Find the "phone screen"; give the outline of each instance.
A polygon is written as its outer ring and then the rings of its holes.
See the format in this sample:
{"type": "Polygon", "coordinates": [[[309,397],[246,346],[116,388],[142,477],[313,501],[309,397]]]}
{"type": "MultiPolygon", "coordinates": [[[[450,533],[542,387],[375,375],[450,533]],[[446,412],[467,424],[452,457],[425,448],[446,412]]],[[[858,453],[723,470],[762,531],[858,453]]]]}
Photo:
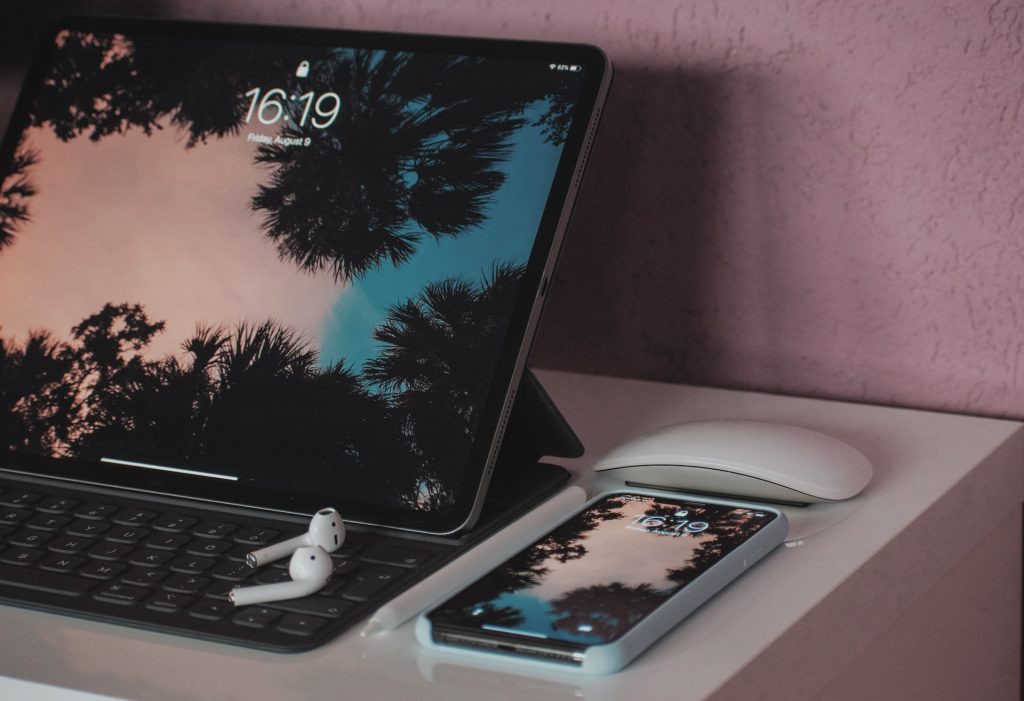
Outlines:
{"type": "Polygon", "coordinates": [[[432,625],[509,636],[524,637],[583,646],[612,642],[636,625],[639,621],[777,517],[773,512],[683,499],[616,493],[596,502],[441,605],[429,615],[432,625]]]}

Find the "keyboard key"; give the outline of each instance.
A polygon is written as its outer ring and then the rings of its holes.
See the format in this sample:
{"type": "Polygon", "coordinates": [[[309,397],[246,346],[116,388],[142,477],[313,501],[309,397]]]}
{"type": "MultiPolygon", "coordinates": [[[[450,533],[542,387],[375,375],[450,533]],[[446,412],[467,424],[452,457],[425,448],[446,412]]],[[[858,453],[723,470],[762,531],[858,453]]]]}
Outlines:
{"type": "Polygon", "coordinates": [[[338,618],[346,611],[354,606],[353,602],[333,598],[310,596],[297,599],[273,602],[269,606],[288,612],[308,615],[329,618],[338,618]]]}
{"type": "Polygon", "coordinates": [[[78,518],[92,520],[104,520],[117,511],[118,507],[93,502],[83,505],[74,511],[74,516],[78,518]]]}
{"type": "Polygon", "coordinates": [[[234,610],[234,605],[226,601],[215,600],[207,598],[197,604],[189,610],[189,615],[196,618],[210,620],[219,620],[223,618],[234,610]]]}
{"type": "Polygon", "coordinates": [[[0,508],[0,524],[12,525],[16,525],[31,516],[31,512],[15,508],[0,508]]]}
{"type": "Polygon", "coordinates": [[[68,555],[53,555],[40,561],[38,567],[41,569],[54,572],[66,573],[75,569],[87,561],[85,558],[68,555]]]}
{"type": "Polygon", "coordinates": [[[226,558],[233,561],[246,562],[247,554],[253,551],[252,546],[241,545],[237,545],[226,553],[226,558]]]}
{"type": "Polygon", "coordinates": [[[167,550],[178,550],[182,546],[189,541],[189,537],[184,535],[168,533],[155,533],[146,540],[144,544],[146,547],[167,550]]]}
{"type": "Polygon", "coordinates": [[[281,616],[281,612],[274,609],[258,606],[251,606],[243,609],[230,618],[235,624],[254,628],[264,628],[281,616]]]}
{"type": "Polygon", "coordinates": [[[215,578],[235,582],[241,582],[249,578],[255,571],[244,563],[230,561],[226,561],[219,564],[209,572],[215,578]]]}
{"type": "Polygon", "coordinates": [[[339,549],[331,554],[344,558],[350,558],[363,548],[365,544],[364,538],[361,534],[357,536],[347,535],[345,541],[339,549]]]}
{"type": "Polygon", "coordinates": [[[185,516],[177,515],[167,515],[158,517],[155,521],[150,524],[153,529],[158,531],[172,533],[182,533],[197,522],[197,519],[185,516]]]}
{"type": "Polygon", "coordinates": [[[72,521],[69,517],[64,516],[41,513],[27,520],[24,525],[32,529],[50,532],[55,532],[72,521]]]}
{"type": "Polygon", "coordinates": [[[191,554],[201,555],[213,557],[221,555],[234,547],[231,542],[224,540],[213,540],[206,538],[199,538],[189,543],[186,551],[191,554]]]}
{"type": "Polygon", "coordinates": [[[160,570],[144,568],[135,568],[122,576],[122,581],[126,584],[137,586],[153,586],[167,577],[167,572],[160,570]]]}
{"type": "Polygon", "coordinates": [[[101,561],[92,561],[77,571],[80,576],[104,580],[115,577],[125,570],[126,566],[121,564],[101,561]]]}
{"type": "Polygon", "coordinates": [[[362,552],[360,557],[363,561],[400,566],[409,568],[418,567],[431,558],[430,553],[386,545],[371,545],[362,552]]]}
{"type": "Polygon", "coordinates": [[[163,588],[169,591],[187,594],[192,594],[200,592],[211,580],[208,578],[196,575],[190,575],[176,574],[163,582],[163,588]]]}
{"type": "Polygon", "coordinates": [[[218,539],[225,538],[230,535],[237,529],[236,525],[228,523],[215,521],[204,521],[192,531],[194,535],[201,537],[218,539]]]}
{"type": "Polygon", "coordinates": [[[220,580],[212,582],[204,592],[205,596],[222,600],[227,600],[230,591],[239,585],[235,582],[220,580]]]}
{"type": "Polygon", "coordinates": [[[201,574],[218,563],[215,559],[198,556],[194,556],[186,555],[179,558],[170,563],[170,569],[176,572],[187,574],[201,574]]]}
{"type": "Polygon", "coordinates": [[[16,547],[5,550],[0,556],[0,562],[18,566],[26,566],[44,557],[45,553],[41,550],[35,549],[18,548],[16,547]]]}
{"type": "Polygon", "coordinates": [[[80,503],[76,500],[62,497],[47,497],[35,504],[38,511],[55,514],[63,514],[75,508],[80,503]]]}
{"type": "Polygon", "coordinates": [[[293,613],[284,616],[281,620],[275,627],[276,630],[288,634],[302,636],[308,636],[313,634],[327,623],[327,619],[293,613]]]}
{"type": "Polygon", "coordinates": [[[105,534],[106,540],[120,543],[135,544],[149,536],[150,530],[136,526],[120,526],[112,529],[105,534]]]}
{"type": "Polygon", "coordinates": [[[407,573],[405,569],[381,565],[369,565],[360,570],[350,585],[342,590],[341,594],[347,599],[359,601],[366,601],[374,595],[397,581],[407,573]]]}
{"type": "Polygon", "coordinates": [[[290,575],[287,571],[279,570],[270,568],[263,571],[256,575],[254,579],[254,584],[271,584],[292,581],[290,575]]]}
{"type": "Polygon", "coordinates": [[[141,526],[156,518],[157,514],[155,512],[131,509],[125,509],[118,512],[113,516],[112,521],[117,524],[131,526],[141,526]]]}
{"type": "Polygon", "coordinates": [[[79,520],[70,524],[65,530],[66,535],[90,538],[99,536],[110,528],[110,524],[98,521],[83,520],[79,520]]]}
{"type": "Polygon", "coordinates": [[[315,594],[319,596],[332,597],[337,597],[341,591],[347,587],[352,582],[351,578],[341,577],[333,577],[315,594]]]}
{"type": "Polygon", "coordinates": [[[72,575],[59,574],[31,568],[15,567],[0,565],[0,584],[37,591],[70,596],[82,596],[96,586],[96,581],[72,575]]]}
{"type": "MultiPolygon", "coordinates": [[[[123,605],[131,605],[140,602],[150,594],[151,590],[147,588],[131,585],[119,582],[111,582],[104,585],[94,594],[93,598],[99,601],[123,605]]],[[[90,580],[80,580],[86,583],[90,580]]]]}
{"type": "Polygon", "coordinates": [[[334,566],[332,573],[332,577],[337,577],[346,576],[359,569],[363,565],[357,560],[334,557],[332,554],[332,559],[334,566]]]}
{"type": "Polygon", "coordinates": [[[96,545],[88,550],[86,554],[90,557],[101,560],[114,561],[122,559],[134,550],[133,546],[125,544],[104,542],[96,545]]]}
{"type": "Polygon", "coordinates": [[[58,536],[47,544],[47,549],[53,552],[67,554],[76,554],[95,545],[94,541],[85,538],[70,536],[58,536]]]}
{"type": "Polygon", "coordinates": [[[152,610],[164,612],[175,612],[183,609],[193,602],[193,598],[183,594],[164,591],[156,593],[146,601],[146,607],[152,610]]]}
{"type": "Polygon", "coordinates": [[[55,536],[53,534],[39,531],[29,531],[20,531],[12,535],[8,538],[8,542],[12,545],[24,547],[38,547],[45,544],[55,536]]]}
{"type": "Polygon", "coordinates": [[[17,490],[0,495],[0,505],[10,507],[23,507],[28,506],[41,499],[41,494],[17,490]]]}
{"type": "Polygon", "coordinates": [[[175,557],[175,553],[164,550],[156,550],[148,548],[140,548],[133,553],[129,559],[129,563],[144,567],[160,567],[175,557]]]}
{"type": "Polygon", "coordinates": [[[249,527],[240,530],[234,534],[232,539],[237,543],[259,547],[267,544],[275,539],[280,535],[280,531],[276,530],[258,527],[249,527]]]}

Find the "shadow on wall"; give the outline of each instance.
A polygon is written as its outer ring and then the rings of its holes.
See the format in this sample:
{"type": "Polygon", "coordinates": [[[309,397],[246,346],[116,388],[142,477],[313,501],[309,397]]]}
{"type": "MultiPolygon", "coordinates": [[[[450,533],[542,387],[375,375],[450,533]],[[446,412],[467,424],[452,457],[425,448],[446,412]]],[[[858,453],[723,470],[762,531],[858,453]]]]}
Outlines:
{"type": "MultiPolygon", "coordinates": [[[[872,255],[891,237],[869,221],[861,202],[864,155],[843,143],[849,129],[840,99],[828,106],[828,88],[755,68],[720,72],[621,65],[616,76],[532,360],[538,366],[638,378],[863,400],[899,402],[898,383],[865,366],[850,349],[896,314],[898,298],[871,280],[872,255]],[[822,116],[815,117],[813,134],[794,132],[811,99],[822,116]],[[878,379],[871,391],[863,385],[871,375],[878,379]]],[[[928,369],[901,368],[903,382],[928,369]]]]}
{"type": "Polygon", "coordinates": [[[721,158],[725,102],[720,80],[713,75],[696,72],[661,71],[635,66],[619,66],[563,253],[533,361],[543,366],[633,377],[690,380],[698,368],[714,376],[720,355],[706,342],[707,309],[715,305],[713,291],[722,247],[715,239],[721,204],[721,158]],[[686,340],[666,347],[665,338],[686,340]]]}

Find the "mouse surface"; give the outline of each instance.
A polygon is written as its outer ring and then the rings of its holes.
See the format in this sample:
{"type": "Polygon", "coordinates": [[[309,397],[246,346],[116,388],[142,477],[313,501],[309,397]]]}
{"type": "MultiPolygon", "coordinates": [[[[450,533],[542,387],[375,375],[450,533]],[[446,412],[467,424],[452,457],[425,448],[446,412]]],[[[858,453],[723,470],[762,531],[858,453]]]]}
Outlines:
{"type": "Polygon", "coordinates": [[[639,436],[610,451],[595,466],[595,470],[632,484],[786,502],[806,503],[847,499],[856,495],[866,486],[872,475],[871,464],[864,455],[846,443],[818,432],[791,425],[770,422],[739,420],[719,420],[670,425],[639,436]]]}

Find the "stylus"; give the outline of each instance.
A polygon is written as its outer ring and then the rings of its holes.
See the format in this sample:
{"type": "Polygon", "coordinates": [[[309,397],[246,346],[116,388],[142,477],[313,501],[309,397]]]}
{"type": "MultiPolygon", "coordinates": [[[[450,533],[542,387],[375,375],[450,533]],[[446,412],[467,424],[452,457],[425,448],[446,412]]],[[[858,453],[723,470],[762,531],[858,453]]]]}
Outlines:
{"type": "Polygon", "coordinates": [[[378,609],[361,632],[361,636],[370,636],[382,631],[393,630],[415,616],[501,563],[516,552],[540,537],[564,516],[579,509],[586,501],[586,490],[574,485],[562,490],[535,508],[408,590],[378,609]]]}

